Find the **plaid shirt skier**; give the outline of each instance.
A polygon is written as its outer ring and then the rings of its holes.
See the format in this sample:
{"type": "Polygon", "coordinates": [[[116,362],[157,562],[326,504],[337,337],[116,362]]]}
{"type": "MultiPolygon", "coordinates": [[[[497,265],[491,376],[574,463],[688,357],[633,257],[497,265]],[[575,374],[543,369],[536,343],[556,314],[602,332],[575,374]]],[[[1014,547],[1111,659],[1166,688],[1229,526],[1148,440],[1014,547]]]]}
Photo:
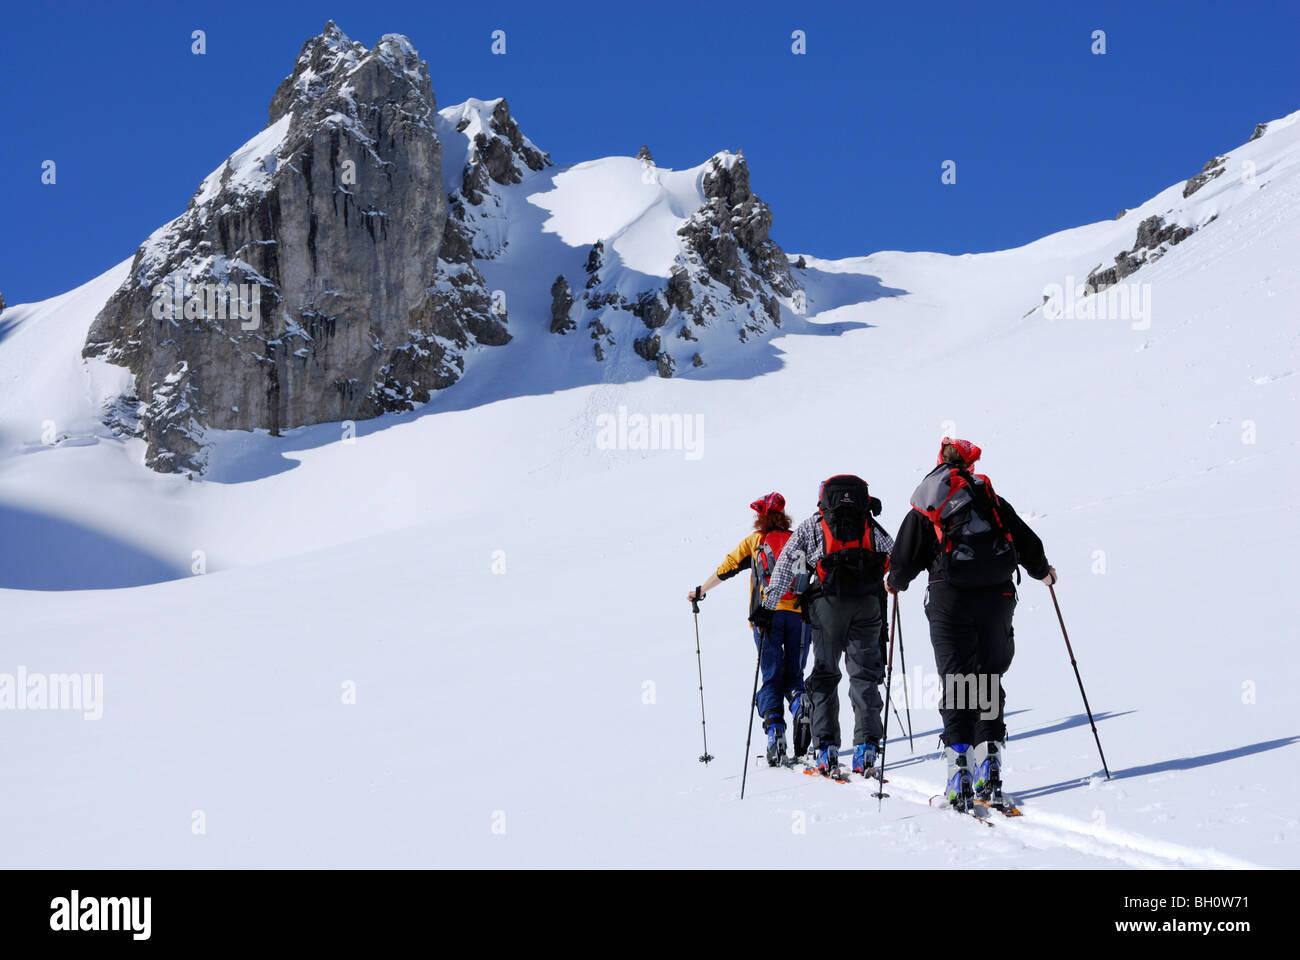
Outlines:
{"type": "MultiPolygon", "coordinates": [[[[796,575],[796,564],[804,564],[813,569],[824,554],[824,542],[819,520],[821,514],[815,514],[800,523],[783,548],[771,576],[762,605],[765,609],[774,610],[796,575]]],[[[868,524],[872,550],[889,556],[894,544],[893,538],[871,518],[868,524]]]]}

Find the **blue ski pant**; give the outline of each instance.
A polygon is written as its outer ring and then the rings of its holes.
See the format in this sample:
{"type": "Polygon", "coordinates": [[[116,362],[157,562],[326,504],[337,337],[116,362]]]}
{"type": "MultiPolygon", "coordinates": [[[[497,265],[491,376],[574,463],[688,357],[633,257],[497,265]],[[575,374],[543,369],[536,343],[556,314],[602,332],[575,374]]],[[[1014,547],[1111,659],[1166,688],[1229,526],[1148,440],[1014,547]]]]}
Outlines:
{"type": "Polygon", "coordinates": [[[798,613],[787,611],[776,611],[765,640],[757,628],[753,630],[756,647],[761,650],[759,664],[761,683],[757,693],[757,709],[766,731],[771,722],[784,722],[784,701],[804,691],[804,671],[810,643],[810,634],[798,613]]]}

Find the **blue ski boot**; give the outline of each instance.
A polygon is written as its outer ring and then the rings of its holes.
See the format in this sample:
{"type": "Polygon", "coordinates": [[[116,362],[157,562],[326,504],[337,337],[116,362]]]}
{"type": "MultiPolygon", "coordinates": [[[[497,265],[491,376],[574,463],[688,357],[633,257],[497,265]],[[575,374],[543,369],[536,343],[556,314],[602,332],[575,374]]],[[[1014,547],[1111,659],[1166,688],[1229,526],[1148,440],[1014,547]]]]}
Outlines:
{"type": "Polygon", "coordinates": [[[793,728],[792,737],[794,757],[802,757],[808,753],[812,741],[811,727],[813,712],[813,707],[810,694],[805,691],[801,691],[793,695],[790,706],[793,728]]]}
{"type": "Polygon", "coordinates": [[[838,745],[825,743],[818,748],[817,757],[817,771],[826,777],[838,777],[839,771],[839,754],[838,745]]]}
{"type": "Polygon", "coordinates": [[[877,759],[878,745],[874,742],[859,744],[855,746],[852,771],[864,777],[872,777],[876,775],[875,767],[877,759]]]}
{"type": "Polygon", "coordinates": [[[780,722],[771,722],[767,728],[767,745],[766,756],[769,766],[777,766],[782,764],[786,756],[785,726],[780,722]]]}
{"type": "Polygon", "coordinates": [[[971,812],[974,805],[974,798],[971,774],[968,765],[969,744],[953,744],[945,747],[944,754],[947,761],[947,781],[945,789],[946,798],[953,808],[961,812],[971,812]]]}

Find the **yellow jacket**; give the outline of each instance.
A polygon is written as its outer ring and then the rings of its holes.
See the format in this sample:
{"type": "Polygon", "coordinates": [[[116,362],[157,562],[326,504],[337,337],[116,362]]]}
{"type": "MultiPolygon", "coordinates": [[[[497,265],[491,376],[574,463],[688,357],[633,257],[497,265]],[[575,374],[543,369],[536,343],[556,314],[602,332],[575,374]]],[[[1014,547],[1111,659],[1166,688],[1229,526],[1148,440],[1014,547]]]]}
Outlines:
{"type": "MultiPolygon", "coordinates": [[[[756,530],[743,539],[735,550],[728,554],[716,571],[716,576],[721,580],[727,580],[746,568],[751,569],[750,594],[752,598],[755,585],[755,576],[753,570],[756,553],[763,537],[756,530]]],[[[788,611],[796,611],[795,600],[782,598],[777,605],[777,610],[788,611]]]]}

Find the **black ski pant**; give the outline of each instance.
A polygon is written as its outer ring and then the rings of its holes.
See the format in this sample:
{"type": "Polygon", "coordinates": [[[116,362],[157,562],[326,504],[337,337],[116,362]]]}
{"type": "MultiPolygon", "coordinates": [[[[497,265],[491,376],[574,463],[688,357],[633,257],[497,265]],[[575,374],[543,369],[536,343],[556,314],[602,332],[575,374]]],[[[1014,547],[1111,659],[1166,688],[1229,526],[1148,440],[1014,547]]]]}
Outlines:
{"type": "Polygon", "coordinates": [[[812,735],[814,747],[829,743],[838,748],[840,741],[838,686],[842,675],[838,661],[843,657],[849,678],[850,696],[855,718],[854,744],[879,741],[883,734],[882,715],[883,702],[878,687],[884,678],[884,664],[879,643],[883,607],[877,595],[858,597],[821,596],[811,601],[810,616],[813,632],[814,666],[805,683],[814,704],[812,735]]]}
{"type": "Polygon", "coordinates": [[[1012,582],[988,588],[958,589],[943,581],[931,581],[926,592],[925,607],[937,669],[944,685],[940,709],[943,721],[943,744],[975,744],[985,741],[1004,741],[1005,691],[1000,680],[1010,667],[1014,654],[1013,616],[1017,598],[1012,582]]]}

